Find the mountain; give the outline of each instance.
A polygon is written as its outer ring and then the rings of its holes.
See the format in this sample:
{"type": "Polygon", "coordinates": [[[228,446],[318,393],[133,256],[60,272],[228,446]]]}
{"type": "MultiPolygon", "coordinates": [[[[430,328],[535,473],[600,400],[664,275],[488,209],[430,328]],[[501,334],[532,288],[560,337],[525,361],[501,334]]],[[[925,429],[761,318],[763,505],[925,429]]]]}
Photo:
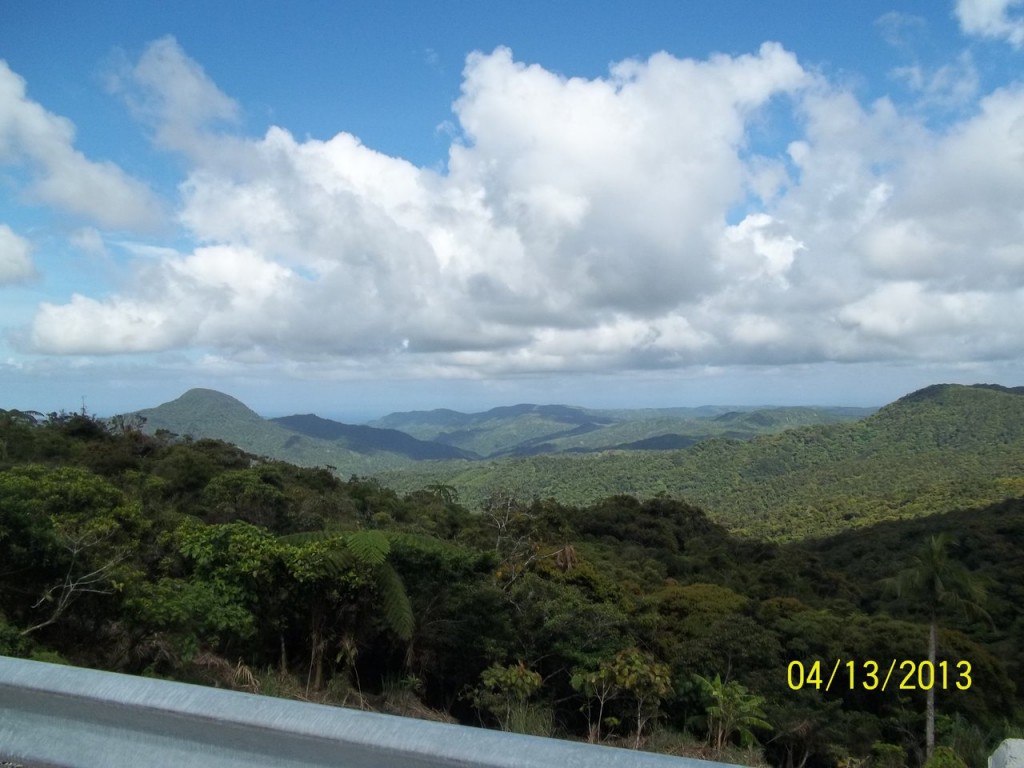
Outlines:
{"type": "Polygon", "coordinates": [[[199,438],[210,437],[232,441],[231,436],[247,436],[251,430],[259,430],[265,426],[265,420],[238,400],[226,394],[210,389],[195,388],[188,391],[178,398],[154,408],[142,410],[136,413],[146,419],[145,431],[153,433],[159,430],[167,430],[173,433],[199,438]]]}
{"type": "Polygon", "coordinates": [[[684,448],[711,437],[722,437],[742,440],[798,427],[862,419],[877,410],[870,408],[768,407],[743,409],[702,407],[688,414],[667,414],[641,418],[630,418],[628,413],[614,423],[586,433],[561,435],[548,440],[547,452],[592,452],[608,450],[660,450],[684,448]]]}
{"type": "Polygon", "coordinates": [[[395,469],[418,460],[467,458],[468,454],[449,446],[424,442],[398,432],[344,424],[309,415],[266,420],[233,397],[211,389],[192,389],[173,401],[136,413],[146,419],[144,430],[151,434],[161,430],[197,439],[212,438],[232,443],[249,452],[306,466],[332,466],[341,474],[366,474],[386,469],[395,469]]]}
{"type": "Polygon", "coordinates": [[[783,408],[733,409],[722,406],[687,408],[599,411],[564,405],[517,404],[468,414],[446,409],[392,414],[369,425],[350,425],[309,414],[264,419],[232,396],[209,389],[192,389],[173,401],[137,413],[146,419],[146,432],[164,430],[178,435],[225,440],[253,453],[308,466],[328,465],[342,474],[362,474],[401,469],[422,461],[469,460],[507,456],[533,456],[548,453],[585,453],[612,449],[649,451],[685,447],[712,436],[744,439],[805,424],[817,424],[862,417],[872,409],[783,408]]]}
{"type": "Polygon", "coordinates": [[[773,407],[736,409],[724,406],[685,408],[625,410],[595,410],[563,405],[518,404],[477,413],[462,413],[448,409],[394,413],[369,423],[374,427],[397,429],[419,438],[455,446],[483,457],[493,458],[512,455],[524,456],[563,452],[588,452],[612,449],[651,450],[685,447],[707,437],[720,436],[743,439],[804,425],[829,423],[863,418],[876,410],[868,408],[773,407]]]}
{"type": "Polygon", "coordinates": [[[510,490],[523,497],[553,498],[561,502],[584,505],[609,495],[625,493],[648,497],[664,492],[704,507],[715,520],[737,533],[778,538],[802,538],[892,519],[907,519],[963,506],[991,503],[1024,492],[1024,392],[1018,387],[939,385],[909,394],[859,421],[801,427],[741,441],[727,438],[706,439],[685,450],[645,452],[618,450],[589,454],[567,453],[454,465],[443,462],[413,467],[402,473],[382,473],[378,478],[401,491],[440,481],[455,486],[466,503],[473,507],[496,489],[510,490]]]}
{"type": "Polygon", "coordinates": [[[351,425],[319,417],[313,414],[307,414],[276,418],[269,420],[295,433],[340,444],[355,452],[362,453],[390,452],[415,460],[465,459],[478,458],[473,454],[442,443],[419,440],[399,430],[377,428],[361,425],[351,425]]]}
{"type": "Polygon", "coordinates": [[[538,446],[564,436],[589,432],[614,422],[612,418],[591,413],[581,408],[559,405],[518,404],[494,408],[484,412],[467,414],[449,410],[421,411],[391,414],[369,424],[373,427],[398,429],[420,439],[440,442],[485,457],[513,453],[531,453],[549,450],[538,446]]]}

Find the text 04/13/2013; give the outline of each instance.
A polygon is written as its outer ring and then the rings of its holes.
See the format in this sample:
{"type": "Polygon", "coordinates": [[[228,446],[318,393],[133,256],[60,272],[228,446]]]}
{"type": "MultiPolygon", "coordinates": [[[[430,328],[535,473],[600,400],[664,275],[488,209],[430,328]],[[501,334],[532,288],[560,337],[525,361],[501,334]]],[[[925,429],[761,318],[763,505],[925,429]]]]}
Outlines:
{"type": "Polygon", "coordinates": [[[851,690],[858,689],[886,691],[891,684],[902,690],[954,689],[967,691],[971,686],[971,663],[965,660],[955,662],[943,661],[937,662],[893,659],[886,665],[873,660],[858,661],[837,659],[830,669],[819,660],[806,663],[794,659],[787,667],[787,682],[790,689],[797,690],[807,687],[828,691],[834,686],[844,686],[851,690]]]}

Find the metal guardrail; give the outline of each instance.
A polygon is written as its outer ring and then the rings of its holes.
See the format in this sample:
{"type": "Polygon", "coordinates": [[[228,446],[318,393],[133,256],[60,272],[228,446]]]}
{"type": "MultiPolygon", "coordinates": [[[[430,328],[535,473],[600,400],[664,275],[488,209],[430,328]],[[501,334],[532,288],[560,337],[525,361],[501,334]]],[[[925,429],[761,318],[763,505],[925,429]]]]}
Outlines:
{"type": "Polygon", "coordinates": [[[988,764],[989,768],[1024,768],[1024,739],[1008,739],[1003,741],[993,754],[989,757],[988,764]]]}
{"type": "Polygon", "coordinates": [[[418,720],[66,666],[0,657],[0,759],[56,765],[65,768],[151,768],[196,766],[206,768],[312,768],[320,766],[343,766],[347,768],[428,768],[447,766],[502,768],[726,768],[724,764],[418,720]]]}

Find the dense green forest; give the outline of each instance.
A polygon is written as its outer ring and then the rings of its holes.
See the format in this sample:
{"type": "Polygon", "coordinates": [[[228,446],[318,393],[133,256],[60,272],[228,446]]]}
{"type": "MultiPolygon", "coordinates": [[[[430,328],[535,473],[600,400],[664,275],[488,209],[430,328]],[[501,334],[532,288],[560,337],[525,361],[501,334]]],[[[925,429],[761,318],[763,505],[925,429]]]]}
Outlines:
{"type": "Polygon", "coordinates": [[[715,520],[737,534],[783,539],[817,535],[892,519],[904,519],[959,507],[995,502],[1024,492],[1024,394],[1018,389],[983,386],[937,385],[911,394],[858,421],[801,427],[748,440],[708,439],[682,451],[612,451],[591,455],[547,455],[487,462],[425,462],[398,472],[377,473],[383,483],[404,493],[437,481],[454,486],[469,505],[479,505],[495,487],[514,489],[518,496],[552,498],[566,504],[589,505],[603,497],[624,493],[648,499],[664,493],[699,505],[715,520]]]}
{"type": "MultiPolygon", "coordinates": [[[[972,415],[973,432],[901,435],[906,408],[948,411],[946,389],[882,410],[867,428],[842,424],[812,457],[793,447],[783,465],[811,483],[819,500],[834,491],[836,508],[859,516],[875,487],[870,479],[898,459],[849,449],[886,432],[898,446],[957,440],[966,456],[1004,483],[971,490],[985,498],[997,486],[1006,490],[996,503],[955,510],[957,494],[941,481],[941,451],[920,471],[917,458],[905,461],[908,499],[922,492],[932,506],[909,519],[855,527],[830,538],[810,538],[805,524],[789,543],[737,535],[697,507],[691,494],[610,495],[583,503],[559,502],[496,483],[468,504],[452,485],[435,482],[402,494],[366,477],[341,480],[330,471],[262,459],[221,441],[144,434],[134,419],[97,420],[84,414],[0,412],[0,653],[511,730],[758,765],[821,768],[926,764],[926,688],[935,687],[935,764],[982,766],[994,745],[1024,725],[1024,503],[1020,497],[1020,462],[986,446],[1001,429],[1000,445],[1014,444],[1023,425],[983,411],[972,415]],[[843,476],[830,476],[829,450],[861,457],[843,476]],[[937,628],[936,685],[927,684],[928,636],[933,621],[937,628]]],[[[714,441],[691,454],[710,463],[727,487],[755,489],[780,471],[767,466],[746,478],[754,453],[730,460],[714,441]]],[[[756,521],[770,518],[771,484],[748,500],[756,521]]],[[[796,447],[820,432],[801,430],[766,439],[796,447]]],[[[778,535],[768,524],[732,527],[778,535]]]]}
{"type": "Polygon", "coordinates": [[[469,414],[444,409],[398,413],[370,422],[370,426],[400,430],[417,438],[463,449],[477,458],[567,452],[588,452],[617,449],[627,450],[654,447],[686,447],[709,437],[745,439],[794,427],[856,420],[872,413],[876,409],[833,407],[791,407],[737,408],[725,406],[704,406],[696,408],[598,410],[570,406],[520,404],[469,414]]]}

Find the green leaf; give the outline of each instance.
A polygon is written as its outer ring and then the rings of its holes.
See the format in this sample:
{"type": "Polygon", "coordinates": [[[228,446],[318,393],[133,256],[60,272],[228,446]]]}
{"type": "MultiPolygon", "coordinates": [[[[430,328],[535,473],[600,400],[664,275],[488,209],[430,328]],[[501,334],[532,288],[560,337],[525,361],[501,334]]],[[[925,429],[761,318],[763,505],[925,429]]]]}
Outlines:
{"type": "Polygon", "coordinates": [[[371,566],[381,565],[385,562],[390,551],[390,544],[388,538],[383,532],[375,530],[365,530],[351,534],[345,539],[347,548],[356,558],[360,563],[371,566]]]}
{"type": "Polygon", "coordinates": [[[377,569],[376,574],[376,586],[381,602],[382,616],[388,627],[399,637],[404,640],[410,640],[414,627],[414,618],[413,609],[403,583],[397,572],[389,566],[384,566],[377,569]]]}

